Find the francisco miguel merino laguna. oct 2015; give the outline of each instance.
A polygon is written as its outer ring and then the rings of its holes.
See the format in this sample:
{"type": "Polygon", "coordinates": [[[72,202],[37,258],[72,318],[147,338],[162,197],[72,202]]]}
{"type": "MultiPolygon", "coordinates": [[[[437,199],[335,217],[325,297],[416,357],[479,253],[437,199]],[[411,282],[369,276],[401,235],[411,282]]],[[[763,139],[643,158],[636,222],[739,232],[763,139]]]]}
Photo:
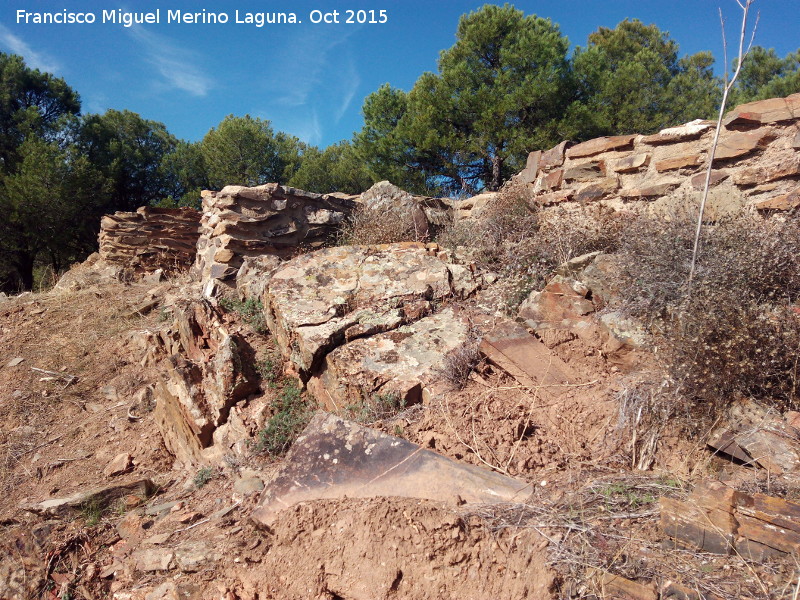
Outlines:
{"type": "Polygon", "coordinates": [[[166,23],[195,24],[224,24],[228,23],[249,24],[259,27],[269,24],[301,23],[295,12],[248,12],[235,10],[232,17],[228,12],[214,12],[204,9],[200,11],[166,10],[158,9],[147,12],[133,12],[120,9],[104,10],[98,13],[70,11],[66,9],[54,12],[37,12],[20,9],[15,12],[17,24],[56,25],[106,23],[119,24],[125,27],[131,27],[137,24],[157,24],[166,23]]]}

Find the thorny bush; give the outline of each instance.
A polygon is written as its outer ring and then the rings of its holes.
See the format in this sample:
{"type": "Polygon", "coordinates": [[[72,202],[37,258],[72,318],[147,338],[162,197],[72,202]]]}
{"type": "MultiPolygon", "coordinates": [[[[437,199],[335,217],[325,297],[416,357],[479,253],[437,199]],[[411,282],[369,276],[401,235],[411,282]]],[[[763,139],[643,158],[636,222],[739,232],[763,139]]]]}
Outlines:
{"type": "Polygon", "coordinates": [[[543,288],[558,266],[575,257],[598,250],[608,252],[614,251],[626,217],[599,205],[580,207],[571,210],[559,209],[545,211],[531,200],[531,190],[524,185],[509,184],[500,191],[497,197],[477,220],[456,222],[439,236],[437,241],[444,247],[466,249],[470,259],[500,275],[506,307],[512,313],[531,291],[543,288]]]}
{"type": "Polygon", "coordinates": [[[706,227],[693,283],[688,284],[694,229],[693,216],[688,212],[673,215],[667,220],[656,220],[642,216],[626,229],[620,252],[620,287],[624,309],[645,322],[676,386],[686,396],[715,404],[725,402],[738,394],[791,404],[797,399],[798,359],[800,352],[800,319],[796,304],[800,296],[800,221],[797,217],[765,219],[748,213],[727,217],[706,227]]]}
{"type": "Polygon", "coordinates": [[[422,210],[412,206],[400,206],[382,210],[368,209],[363,207],[353,212],[342,225],[339,235],[339,245],[363,245],[384,244],[408,241],[423,242],[428,240],[428,227],[422,210]]]}

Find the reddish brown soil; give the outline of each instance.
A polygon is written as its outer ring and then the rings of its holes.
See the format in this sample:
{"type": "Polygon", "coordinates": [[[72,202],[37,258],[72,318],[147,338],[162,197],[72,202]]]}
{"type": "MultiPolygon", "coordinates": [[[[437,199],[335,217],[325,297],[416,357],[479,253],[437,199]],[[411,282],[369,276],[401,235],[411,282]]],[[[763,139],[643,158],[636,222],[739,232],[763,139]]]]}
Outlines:
{"type": "MultiPolygon", "coordinates": [[[[132,600],[183,599],[317,599],[552,598],[605,597],[589,567],[599,567],[646,583],[671,577],[727,597],[791,598],[792,562],[750,568],[735,557],[710,557],[661,547],[657,524],[657,497],[686,494],[686,479],[729,469],[741,484],[762,485],[754,471],[711,463],[700,444],[664,428],[650,473],[632,472],[631,433],[619,428],[619,394],[629,379],[576,339],[552,347],[584,380],[556,401],[544,399],[488,365],[482,365],[463,390],[451,389],[376,426],[464,462],[487,467],[536,483],[535,497],[526,505],[471,507],[397,498],[308,502],[286,510],[272,532],[255,528],[248,517],[259,496],[234,490],[236,478],[256,474],[266,481],[279,464],[257,454],[210,470],[208,483],[198,485],[197,472],[177,468],[160,440],[146,388],[155,382],[156,373],[142,367],[135,332],[164,326],[172,299],[199,293],[184,280],[154,284],[98,284],[75,292],[28,295],[0,304],[0,492],[0,598],[71,598],[132,600]],[[21,509],[20,505],[144,476],[153,480],[160,488],[143,506],[127,505],[93,516],[89,511],[50,521],[21,509]],[[133,471],[112,479],[102,474],[109,461],[123,451],[133,456],[133,471]],[[135,311],[154,298],[158,302],[140,315],[135,311]],[[150,568],[162,559],[163,571],[150,568]]],[[[242,332],[259,356],[272,350],[270,339],[254,333],[231,313],[228,326],[242,332]]],[[[265,385],[265,394],[250,399],[249,407],[268,405],[272,392],[265,385]]]]}

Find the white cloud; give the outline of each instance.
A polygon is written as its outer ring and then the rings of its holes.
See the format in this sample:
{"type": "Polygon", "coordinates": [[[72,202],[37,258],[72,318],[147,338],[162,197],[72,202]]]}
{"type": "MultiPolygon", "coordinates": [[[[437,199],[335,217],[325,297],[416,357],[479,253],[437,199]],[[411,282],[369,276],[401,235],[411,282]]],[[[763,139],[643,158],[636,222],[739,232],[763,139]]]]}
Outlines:
{"type": "MultiPolygon", "coordinates": [[[[274,57],[272,67],[276,70],[273,79],[284,83],[282,96],[274,101],[276,105],[296,107],[308,104],[310,99],[331,83],[331,78],[340,76],[330,72],[329,58],[331,51],[341,45],[346,44],[348,39],[353,33],[352,29],[342,34],[330,32],[330,28],[322,28],[310,33],[304,29],[302,39],[287,39],[282,51],[278,51],[274,57]]],[[[353,63],[352,70],[348,75],[357,77],[353,63]]]]}
{"type": "Polygon", "coordinates": [[[316,109],[312,110],[311,119],[299,127],[296,135],[302,140],[309,144],[316,145],[321,142],[322,134],[322,129],[316,109]]]}
{"type": "Polygon", "coordinates": [[[13,53],[22,56],[25,60],[28,66],[43,71],[52,73],[57,71],[61,68],[58,62],[53,60],[45,54],[35,51],[24,41],[16,35],[11,32],[8,28],[0,24],[0,43],[13,53]]]}
{"type": "Polygon", "coordinates": [[[165,37],[146,30],[141,26],[135,26],[127,29],[137,41],[141,43],[147,54],[147,59],[157,70],[161,76],[164,84],[184,91],[192,95],[201,97],[206,96],[212,84],[211,80],[196,63],[197,57],[191,52],[175,46],[165,37]]]}
{"type": "Polygon", "coordinates": [[[101,92],[97,92],[87,95],[82,95],[82,100],[83,106],[86,112],[98,114],[104,113],[110,106],[110,105],[107,95],[101,92]]]}
{"type": "Polygon", "coordinates": [[[312,145],[318,145],[322,139],[323,131],[317,108],[294,110],[280,114],[272,114],[270,119],[270,116],[264,113],[257,114],[260,118],[271,121],[273,128],[278,131],[283,131],[296,136],[302,141],[312,145]]]}
{"type": "Polygon", "coordinates": [[[340,74],[343,85],[342,94],[342,101],[337,110],[335,116],[335,121],[338,123],[347,111],[350,106],[361,83],[353,58],[349,55],[344,74],[340,74]]]}

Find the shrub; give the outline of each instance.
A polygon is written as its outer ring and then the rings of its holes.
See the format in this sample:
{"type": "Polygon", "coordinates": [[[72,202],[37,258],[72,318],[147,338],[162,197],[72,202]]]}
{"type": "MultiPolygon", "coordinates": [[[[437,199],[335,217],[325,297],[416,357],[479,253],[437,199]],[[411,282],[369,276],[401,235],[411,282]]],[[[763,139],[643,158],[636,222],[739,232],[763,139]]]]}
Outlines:
{"type": "Polygon", "coordinates": [[[236,298],[228,297],[224,297],[219,300],[220,305],[225,311],[238,313],[247,324],[257,333],[267,333],[267,328],[263,310],[263,305],[261,301],[253,298],[242,301],[236,298]]]}
{"type": "Polygon", "coordinates": [[[471,260],[499,274],[502,301],[512,313],[533,289],[541,289],[552,276],[557,267],[570,259],[595,250],[610,252],[616,249],[620,232],[624,225],[624,217],[612,210],[599,205],[580,207],[574,210],[558,209],[544,211],[531,200],[529,186],[511,184],[503,188],[495,199],[476,221],[457,221],[436,239],[443,247],[463,247],[471,260]]]}
{"type": "Polygon", "coordinates": [[[280,377],[281,369],[281,365],[278,359],[273,354],[269,354],[255,364],[255,368],[262,380],[266,381],[271,388],[277,387],[277,383],[280,377]]]}
{"type": "Polygon", "coordinates": [[[265,426],[258,434],[258,440],[255,447],[256,452],[268,454],[272,456],[280,456],[287,451],[308,423],[312,415],[312,411],[305,401],[300,388],[294,379],[285,379],[281,390],[273,404],[274,413],[265,426]]]}
{"type": "Polygon", "coordinates": [[[91,499],[81,505],[81,515],[83,518],[87,527],[94,527],[101,521],[103,514],[104,508],[100,502],[96,499],[91,499]]]}
{"type": "Polygon", "coordinates": [[[346,411],[349,418],[363,424],[371,424],[377,421],[390,418],[405,409],[406,405],[405,399],[399,394],[395,392],[386,392],[372,395],[371,397],[357,404],[350,405],[346,407],[346,411]]]}
{"type": "Polygon", "coordinates": [[[674,382],[689,397],[720,403],[739,393],[790,403],[797,397],[798,355],[800,348],[800,319],[792,306],[800,297],[800,224],[796,218],[766,221],[748,213],[727,217],[708,227],[704,234],[693,284],[687,284],[695,226],[691,214],[674,214],[669,221],[640,218],[627,229],[620,253],[619,288],[622,292],[624,309],[643,320],[654,336],[656,345],[674,382]]]}
{"type": "Polygon", "coordinates": [[[475,338],[469,340],[449,353],[445,358],[441,373],[445,380],[458,389],[462,389],[466,384],[470,374],[478,364],[480,360],[477,339],[475,338]]]}
{"type": "Polygon", "coordinates": [[[410,204],[385,207],[385,210],[362,207],[352,213],[342,225],[339,234],[339,245],[363,245],[384,244],[409,241],[422,242],[427,241],[429,237],[429,231],[426,216],[421,208],[410,204]]]}
{"type": "Polygon", "coordinates": [[[193,481],[196,488],[201,488],[214,478],[215,474],[214,469],[210,467],[202,467],[196,474],[193,481]]]}

